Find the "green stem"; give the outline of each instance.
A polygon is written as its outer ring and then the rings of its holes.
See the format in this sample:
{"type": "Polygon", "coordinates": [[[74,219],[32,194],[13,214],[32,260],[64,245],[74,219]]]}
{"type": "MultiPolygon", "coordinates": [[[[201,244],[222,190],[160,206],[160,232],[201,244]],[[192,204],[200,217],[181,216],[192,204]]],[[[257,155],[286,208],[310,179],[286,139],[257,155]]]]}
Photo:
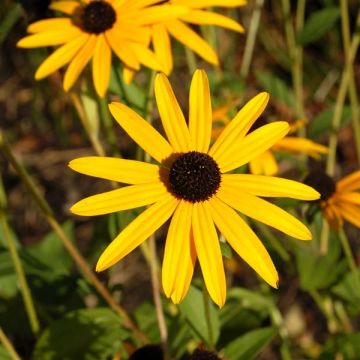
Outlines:
{"type": "Polygon", "coordinates": [[[4,346],[10,356],[12,360],[21,360],[20,356],[17,353],[15,349],[10,341],[0,326],[0,341],[4,346]]]}
{"type": "Polygon", "coordinates": [[[15,157],[12,150],[6,141],[3,133],[0,129],[0,148],[8,159],[15,170],[45,217],[48,223],[60,239],[76,264],[90,283],[92,283],[98,292],[114,311],[122,317],[124,322],[124,326],[133,331],[143,342],[147,342],[146,336],[138,329],[124,309],[115,301],[110,293],[107,289],[101,282],[90,268],[86,261],[72,242],[54,216],[52,211],[45,199],[41,196],[39,192],[25,168],[15,157]]]}
{"type": "Polygon", "coordinates": [[[190,76],[191,75],[196,71],[197,67],[197,63],[195,55],[192,50],[187,47],[185,47],[185,52],[188,68],[190,76]]]}
{"type": "Polygon", "coordinates": [[[204,282],[203,285],[202,289],[203,295],[204,307],[205,315],[205,319],[207,324],[209,340],[209,346],[210,350],[215,350],[215,345],[214,336],[213,325],[211,320],[210,309],[210,300],[209,295],[204,282]]]}
{"type": "MultiPolygon", "coordinates": [[[[359,118],[360,114],[359,109],[359,104],[356,87],[355,78],[352,65],[349,69],[350,74],[349,77],[349,94],[351,107],[352,117],[352,123],[353,125],[357,156],[359,167],[360,165],[360,122],[359,118]]],[[[348,8],[348,0],[340,0],[341,15],[342,27],[342,34],[344,46],[345,58],[349,58],[350,48],[350,30],[348,8]]]]}
{"type": "Polygon", "coordinates": [[[114,69],[115,76],[117,83],[119,87],[120,93],[121,91],[122,99],[121,99],[125,104],[125,105],[129,106],[131,105],[131,101],[130,101],[126,91],[122,77],[120,75],[121,68],[120,63],[120,61],[118,61],[115,66],[114,69]]]}
{"type": "MultiPolygon", "coordinates": [[[[38,334],[40,327],[33,300],[30,289],[27,282],[26,278],[18,252],[12,235],[7,220],[5,212],[5,202],[0,205],[0,225],[3,230],[3,234],[8,247],[9,252],[19,281],[20,289],[25,306],[26,312],[28,316],[31,328],[34,334],[38,334]]],[[[0,178],[0,192],[4,195],[0,197],[5,198],[5,193],[1,177],[0,178]]]]}
{"type": "Polygon", "coordinates": [[[258,30],[261,16],[262,9],[264,4],[264,0],[256,0],[255,7],[251,19],[248,33],[247,34],[246,42],[244,52],[243,58],[240,71],[241,76],[245,78],[248,75],[253,54],[254,50],[255,43],[258,30]]]}

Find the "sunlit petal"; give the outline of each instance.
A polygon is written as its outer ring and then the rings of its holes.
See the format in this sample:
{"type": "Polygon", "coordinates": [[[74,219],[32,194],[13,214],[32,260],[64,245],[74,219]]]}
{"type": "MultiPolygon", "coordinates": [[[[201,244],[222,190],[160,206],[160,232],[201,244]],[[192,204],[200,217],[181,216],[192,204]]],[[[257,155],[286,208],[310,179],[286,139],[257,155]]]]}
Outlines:
{"type": "Polygon", "coordinates": [[[109,83],[110,78],[111,62],[111,50],[104,37],[101,33],[97,38],[92,63],[93,77],[95,89],[97,93],[100,97],[104,97],[109,83]]]}

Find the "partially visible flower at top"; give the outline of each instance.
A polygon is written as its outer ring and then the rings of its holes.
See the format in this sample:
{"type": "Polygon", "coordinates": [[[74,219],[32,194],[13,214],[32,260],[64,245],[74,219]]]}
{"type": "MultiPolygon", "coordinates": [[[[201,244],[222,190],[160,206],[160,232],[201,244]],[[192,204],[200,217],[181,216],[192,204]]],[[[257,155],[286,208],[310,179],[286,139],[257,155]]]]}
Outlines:
{"type": "MultiPolygon", "coordinates": [[[[319,159],[321,154],[325,154],[328,153],[328,148],[309,139],[300,137],[290,136],[286,136],[273,145],[273,147],[250,161],[249,166],[250,172],[255,175],[274,175],[278,173],[278,165],[275,157],[273,153],[274,151],[295,153],[308,155],[316,159],[319,159]]],[[[214,140],[230,120],[228,113],[230,104],[226,104],[214,110],[213,119],[217,126],[213,128],[212,137],[214,140]]],[[[303,120],[299,120],[292,124],[291,125],[289,133],[295,132],[298,128],[303,126],[306,122],[303,120]]],[[[258,121],[250,131],[257,128],[259,126],[266,124],[267,122],[263,120],[264,122],[258,121]]]]}
{"type": "Polygon", "coordinates": [[[189,126],[186,121],[167,78],[164,74],[158,74],[155,80],[155,96],[161,119],[168,141],[163,137],[147,122],[131,109],[120,103],[110,103],[110,111],[116,120],[135,142],[160,164],[152,164],[138,161],[100,157],[86,157],[73,160],[69,165],[72,169],[81,173],[132,185],[86,198],[73,205],[71,211],[76,214],[86,216],[105,214],[152,204],[123,230],[104,251],[97,264],[96,271],[105,270],[123,258],[144,241],[171,217],[165,248],[162,270],[162,281],[165,294],[176,303],[180,302],[187,293],[193,274],[195,263],[198,257],[206,286],[213,301],[221,307],[225,303],[226,293],[225,276],[219,241],[215,226],[238,254],[266,281],[273,287],[277,287],[278,275],[272,260],[258,237],[235,210],[301,240],[310,240],[312,236],[308,228],[293,216],[260,197],[287,197],[306,200],[319,199],[319,193],[310,187],[297,182],[281,178],[229,173],[265,151],[289,131],[287,122],[276,122],[264,126],[246,135],[252,125],[264,110],[269,98],[268,93],[262,93],[250,100],[227,126],[210,148],[212,121],[211,99],[208,80],[205,71],[197,70],[192,79],[189,98],[189,126]]]}
{"type": "MultiPolygon", "coordinates": [[[[246,5],[247,0],[170,0],[162,3],[176,5],[186,7],[189,11],[176,19],[156,24],[152,27],[152,39],[154,50],[162,64],[163,70],[168,76],[171,72],[173,67],[173,60],[171,42],[171,36],[193,51],[206,61],[214,65],[219,65],[219,60],[217,54],[210,44],[203,39],[200,35],[191,28],[188,24],[201,25],[211,25],[220,26],[240,33],[244,32],[244,28],[234,20],[226,16],[210,11],[206,8],[214,6],[220,7],[233,8],[246,5]]],[[[125,68],[124,75],[125,79],[130,82],[135,72],[125,68]]]]}
{"type": "Polygon", "coordinates": [[[36,80],[44,78],[60,68],[68,64],[63,83],[66,92],[71,88],[91,58],[92,60],[92,71],[95,88],[99,96],[103,97],[108,87],[110,77],[112,50],[129,69],[138,70],[141,64],[156,70],[162,70],[162,67],[154,53],[148,47],[151,36],[150,26],[160,21],[168,21],[186,13],[188,9],[174,5],[156,5],[160,0],[139,1],[129,0],[84,0],[80,1],[53,1],[49,8],[65,13],[68,17],[53,18],[39,21],[29,25],[27,30],[31,35],[27,36],[19,41],[17,47],[30,48],[61,45],[40,66],[35,75],[36,80]]]}
{"type": "Polygon", "coordinates": [[[360,170],[359,170],[348,175],[337,182],[336,182],[328,175],[321,171],[313,171],[305,178],[304,183],[316,189],[321,194],[320,205],[322,210],[330,226],[335,229],[340,229],[343,225],[344,219],[360,229],[360,170]]]}

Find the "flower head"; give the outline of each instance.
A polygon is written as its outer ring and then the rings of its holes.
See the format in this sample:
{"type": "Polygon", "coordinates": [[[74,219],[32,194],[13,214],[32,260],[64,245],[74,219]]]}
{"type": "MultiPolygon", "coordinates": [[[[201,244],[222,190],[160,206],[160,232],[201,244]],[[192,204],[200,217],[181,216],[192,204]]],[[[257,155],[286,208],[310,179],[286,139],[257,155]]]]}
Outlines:
{"type": "Polygon", "coordinates": [[[39,21],[32,24],[28,27],[28,31],[31,35],[27,36],[19,41],[17,47],[30,48],[61,45],[39,67],[35,75],[36,80],[44,78],[60,68],[68,64],[63,83],[66,92],[71,88],[89,61],[92,59],[92,71],[95,88],[99,96],[104,96],[109,84],[111,65],[112,50],[120,60],[130,69],[138,70],[141,64],[156,70],[161,70],[162,67],[155,55],[148,47],[151,36],[150,26],[160,21],[166,21],[188,12],[185,8],[172,5],[153,6],[157,1],[109,0],[86,0],[80,1],[71,0],[67,1],[53,1],[50,6],[54,10],[64,13],[67,17],[53,18],[39,21]]]}
{"type": "Polygon", "coordinates": [[[287,122],[277,122],[266,125],[246,135],[252,125],[264,110],[269,98],[268,93],[261,93],[248,102],[222,132],[214,144],[210,146],[212,122],[211,100],[208,80],[205,71],[197,70],[193,77],[190,90],[188,125],[165,75],[158,74],[155,81],[155,97],[167,139],[163,137],[147,122],[125,105],[118,103],[110,104],[110,111],[120,125],[158,164],[153,164],[130,160],[101,157],[86,157],[73,160],[69,166],[78,172],[131,185],[81,200],[70,209],[78,215],[98,215],[152,204],[122,231],[105,250],[98,261],[97,270],[102,271],[113,265],[129,253],[172,217],[167,235],[162,271],[162,281],[165,294],[176,303],[180,302],[187,293],[192,277],[196,260],[198,259],[209,294],[220,307],[224,304],[226,295],[225,277],[219,241],[215,226],[238,254],[271,286],[277,287],[278,276],[272,260],[257,236],[237,212],[262,222],[298,239],[311,240],[311,233],[298,219],[260,197],[287,197],[306,200],[313,200],[319,198],[318,192],[306,185],[293,181],[279,178],[230,173],[235,169],[243,165],[269,148],[289,131],[287,122]]]}
{"type": "Polygon", "coordinates": [[[355,226],[360,228],[360,170],[348,175],[336,183],[332,178],[323,172],[315,171],[311,172],[306,178],[304,182],[317,190],[321,194],[320,203],[321,208],[328,222],[334,229],[338,229],[343,226],[344,219],[346,220],[355,226]]]}

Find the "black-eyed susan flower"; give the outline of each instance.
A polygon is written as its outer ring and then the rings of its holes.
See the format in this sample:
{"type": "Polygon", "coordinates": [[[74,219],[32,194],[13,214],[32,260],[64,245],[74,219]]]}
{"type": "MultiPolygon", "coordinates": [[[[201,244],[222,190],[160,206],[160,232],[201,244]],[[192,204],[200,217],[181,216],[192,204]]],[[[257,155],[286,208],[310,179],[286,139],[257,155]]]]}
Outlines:
{"type": "MultiPolygon", "coordinates": [[[[321,154],[328,154],[328,148],[309,139],[301,137],[291,136],[287,136],[282,138],[269,149],[255,158],[249,161],[249,168],[251,173],[255,175],[269,175],[269,176],[277,174],[279,169],[277,161],[274,155],[274,152],[285,152],[297,154],[305,154],[319,160],[321,154]]],[[[213,115],[213,121],[218,125],[212,129],[212,138],[216,139],[226,124],[229,123],[230,119],[228,115],[229,107],[230,102],[214,110],[213,115]]],[[[291,125],[289,133],[293,133],[300,127],[304,126],[304,121],[298,121],[291,125]]],[[[265,120],[264,121],[256,123],[253,129],[267,123],[265,120]]]]}
{"type": "Polygon", "coordinates": [[[186,8],[173,5],[152,6],[159,0],[140,1],[128,0],[83,0],[81,1],[53,1],[50,6],[53,10],[57,10],[67,15],[66,17],[53,18],[39,21],[32,24],[27,29],[30,34],[18,42],[17,46],[24,48],[31,48],[61,45],[40,66],[35,75],[36,80],[44,78],[65,65],[69,64],[65,72],[63,85],[66,92],[70,89],[88,63],[92,58],[92,71],[95,88],[100,97],[104,96],[109,84],[111,65],[112,51],[129,69],[138,70],[141,64],[156,70],[163,70],[155,55],[148,47],[151,36],[150,26],[160,21],[167,21],[187,12],[186,8]]]}
{"type": "Polygon", "coordinates": [[[192,277],[196,260],[198,257],[206,286],[212,299],[220,306],[224,305],[226,294],[225,275],[216,227],[232,247],[261,277],[273,287],[277,287],[278,275],[271,258],[257,236],[237,212],[262,222],[298,239],[311,240],[311,233],[298,219],[262,198],[281,196],[306,200],[319,199],[319,194],[310,187],[294,181],[273,177],[230,173],[235,169],[245,164],[269,148],[288,132],[290,126],[285,122],[276,122],[264,126],[246,135],[252,125],[264,110],[269,98],[268,93],[261,93],[249,101],[226,127],[210,148],[212,121],[211,99],[208,80],[205,71],[199,70],[194,73],[190,89],[188,126],[166,75],[158,74],[155,81],[155,96],[163,126],[168,140],[163,137],[147,122],[131,109],[120,103],[110,103],[110,111],[122,128],[155,160],[157,164],[121,159],[101,157],[86,157],[73,160],[68,166],[81,173],[130,185],[118,189],[86,198],[75,204],[71,209],[73,213],[87,216],[104,214],[144,206],[149,206],[118,235],[102,254],[96,266],[97,271],[105,270],[127,255],[172,217],[167,235],[162,270],[162,281],[165,294],[176,303],[180,302],[187,293],[192,277]]]}
{"type": "MultiPolygon", "coordinates": [[[[186,0],[169,0],[162,3],[185,7],[189,11],[173,20],[155,24],[152,27],[152,41],[155,52],[162,65],[163,70],[168,76],[171,72],[173,67],[173,61],[171,41],[172,37],[194,52],[208,62],[214,65],[219,65],[219,60],[216,51],[212,48],[210,44],[200,36],[198,32],[194,31],[189,25],[211,25],[220,26],[240,33],[244,32],[244,28],[234,20],[228,17],[208,10],[207,8],[211,6],[232,8],[242,6],[246,4],[246,0],[198,0],[194,1],[186,0]]],[[[130,82],[134,74],[133,70],[127,68],[123,71],[125,79],[130,82]]]]}
{"type": "Polygon", "coordinates": [[[348,175],[336,183],[330,176],[320,171],[313,171],[305,178],[304,182],[317,190],[321,194],[320,202],[320,206],[330,226],[335,229],[338,229],[343,226],[344,219],[346,220],[355,226],[360,228],[360,170],[348,175]]]}

